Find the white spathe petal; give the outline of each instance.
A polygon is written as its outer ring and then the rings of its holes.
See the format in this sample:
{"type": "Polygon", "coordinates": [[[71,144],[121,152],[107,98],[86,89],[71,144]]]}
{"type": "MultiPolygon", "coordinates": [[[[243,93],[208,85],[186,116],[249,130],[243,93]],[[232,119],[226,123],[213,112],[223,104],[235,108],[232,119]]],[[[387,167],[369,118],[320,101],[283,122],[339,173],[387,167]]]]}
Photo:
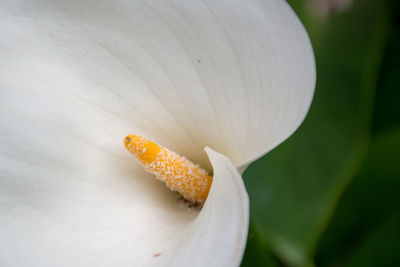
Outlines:
{"type": "MultiPolygon", "coordinates": [[[[242,165],[267,152],[290,135],[302,121],[309,107],[314,90],[315,72],[313,53],[306,32],[289,6],[282,0],[224,0],[186,1],[181,0],[131,1],[98,1],[87,0],[57,1],[49,0],[35,1],[12,0],[3,2],[0,13],[1,33],[0,45],[2,60],[0,64],[1,71],[7,68],[6,76],[13,72],[15,76],[39,79],[44,83],[53,84],[53,93],[73,95],[102,108],[111,115],[132,125],[143,134],[203,165],[209,164],[202,147],[209,146],[228,156],[236,166],[242,165]]],[[[40,90],[41,85],[37,84],[35,89],[40,90]]]]}
{"type": "MultiPolygon", "coordinates": [[[[232,211],[233,205],[220,206],[212,203],[231,201],[241,207],[247,207],[247,197],[236,173],[217,189],[230,188],[232,181],[241,188],[239,196],[228,191],[221,193],[221,199],[210,197],[200,216],[194,220],[197,214],[179,208],[172,193],[137,167],[122,146],[122,139],[127,133],[138,132],[205,166],[209,164],[202,147],[209,146],[230,158],[236,167],[268,151],[291,134],[304,118],[312,98],[315,76],[313,54],[305,31],[287,4],[281,0],[179,1],[100,1],[83,0],[61,1],[46,0],[36,1],[11,0],[2,2],[0,9],[0,183],[0,235],[3,241],[0,252],[0,266],[91,266],[111,266],[144,265],[166,261],[186,262],[194,248],[192,242],[199,240],[204,250],[214,242],[238,240],[221,249],[227,249],[214,262],[238,264],[243,251],[249,210],[232,211]],[[222,239],[214,240],[209,234],[222,230],[222,239]],[[226,225],[226,214],[236,217],[226,225]],[[186,251],[181,258],[176,257],[181,249],[186,251]],[[208,228],[212,216],[216,223],[208,228]],[[167,254],[170,248],[176,248],[175,253],[167,254]]],[[[222,170],[233,172],[232,167],[223,159],[222,170]]],[[[220,156],[210,156],[220,163],[220,156]]]]}

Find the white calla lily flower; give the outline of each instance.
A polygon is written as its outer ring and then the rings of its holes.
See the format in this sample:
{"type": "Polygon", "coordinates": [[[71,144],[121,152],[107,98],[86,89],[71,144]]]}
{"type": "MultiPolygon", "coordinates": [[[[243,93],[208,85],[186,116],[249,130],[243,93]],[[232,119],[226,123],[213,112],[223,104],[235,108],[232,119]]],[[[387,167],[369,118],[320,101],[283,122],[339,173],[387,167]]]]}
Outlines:
{"type": "Polygon", "coordinates": [[[0,6],[0,171],[0,266],[234,266],[240,264],[246,242],[249,218],[248,197],[240,174],[248,164],[266,153],[291,135],[304,119],[313,97],[315,81],[315,63],[309,39],[302,25],[284,0],[141,0],[71,0],[4,0],[0,6]],[[188,158],[213,173],[213,181],[208,198],[200,211],[183,207],[172,192],[135,162],[123,147],[123,138],[129,133],[138,133],[188,158]]]}

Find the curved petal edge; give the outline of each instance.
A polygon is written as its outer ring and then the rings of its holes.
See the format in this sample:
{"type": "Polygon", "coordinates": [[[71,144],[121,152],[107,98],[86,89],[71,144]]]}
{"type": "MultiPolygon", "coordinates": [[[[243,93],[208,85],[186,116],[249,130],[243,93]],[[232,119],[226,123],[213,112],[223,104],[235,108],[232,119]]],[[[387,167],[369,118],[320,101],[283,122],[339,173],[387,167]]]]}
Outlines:
{"type": "Polygon", "coordinates": [[[249,224],[249,198],[242,179],[239,173],[228,158],[221,154],[207,147],[206,151],[209,157],[214,170],[214,180],[207,200],[202,210],[199,215],[186,230],[180,243],[175,249],[179,251],[171,261],[172,266],[209,266],[239,266],[241,262],[246,244],[249,224]]]}

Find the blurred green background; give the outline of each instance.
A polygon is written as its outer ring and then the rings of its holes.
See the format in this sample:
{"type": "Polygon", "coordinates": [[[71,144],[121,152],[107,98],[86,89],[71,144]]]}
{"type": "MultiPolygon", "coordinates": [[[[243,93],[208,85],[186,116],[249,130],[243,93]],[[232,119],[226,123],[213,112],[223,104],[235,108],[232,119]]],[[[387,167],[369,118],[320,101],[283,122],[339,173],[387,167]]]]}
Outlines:
{"type": "Polygon", "coordinates": [[[298,15],[309,33],[314,49],[317,67],[317,84],[313,103],[307,118],[295,134],[274,150],[253,164],[245,171],[244,178],[251,201],[251,218],[248,242],[242,266],[400,266],[400,102],[400,0],[288,0],[290,4],[298,15]]]}

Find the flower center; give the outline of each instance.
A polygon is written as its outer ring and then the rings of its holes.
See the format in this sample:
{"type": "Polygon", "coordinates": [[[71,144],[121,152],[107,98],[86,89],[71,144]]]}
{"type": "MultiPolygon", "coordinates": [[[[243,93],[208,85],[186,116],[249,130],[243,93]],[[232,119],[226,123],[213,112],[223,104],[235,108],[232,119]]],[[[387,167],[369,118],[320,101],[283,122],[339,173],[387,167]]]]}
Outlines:
{"type": "Polygon", "coordinates": [[[171,190],[179,192],[185,199],[193,203],[203,203],[206,199],[212,183],[212,178],[206,171],[187,159],[157,144],[138,135],[129,135],[125,137],[124,142],[126,148],[131,153],[146,170],[154,174],[156,178],[164,182],[171,190]]]}

